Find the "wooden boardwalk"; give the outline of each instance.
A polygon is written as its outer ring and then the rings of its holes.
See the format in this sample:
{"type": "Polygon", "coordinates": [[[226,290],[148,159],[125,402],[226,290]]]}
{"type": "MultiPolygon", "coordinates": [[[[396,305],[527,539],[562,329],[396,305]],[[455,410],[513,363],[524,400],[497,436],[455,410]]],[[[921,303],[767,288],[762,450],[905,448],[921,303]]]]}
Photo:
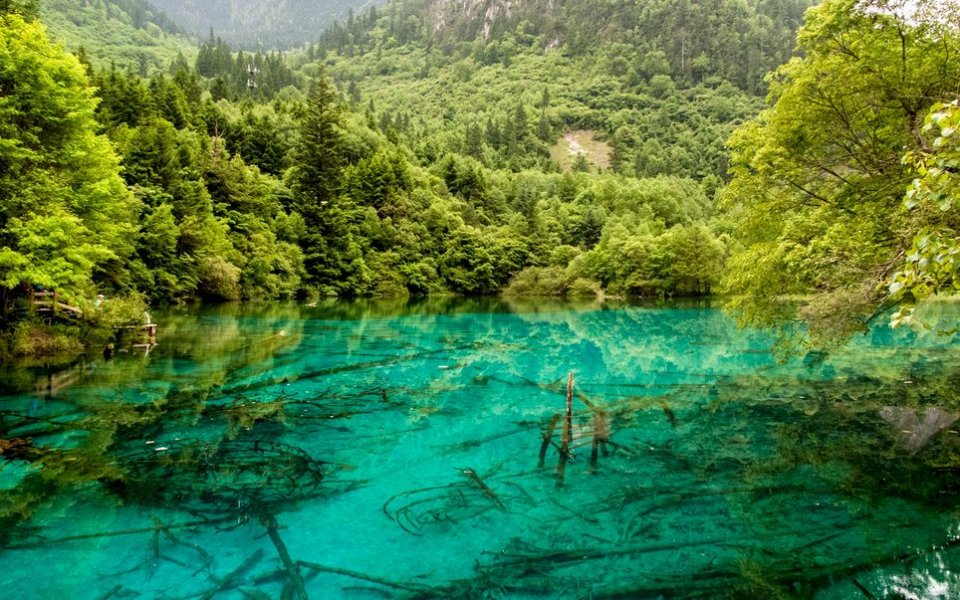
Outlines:
{"type": "Polygon", "coordinates": [[[32,303],[35,307],[38,313],[48,315],[52,319],[59,316],[64,316],[76,319],[80,319],[83,315],[83,311],[79,308],[59,301],[57,291],[32,291],[32,303]]]}

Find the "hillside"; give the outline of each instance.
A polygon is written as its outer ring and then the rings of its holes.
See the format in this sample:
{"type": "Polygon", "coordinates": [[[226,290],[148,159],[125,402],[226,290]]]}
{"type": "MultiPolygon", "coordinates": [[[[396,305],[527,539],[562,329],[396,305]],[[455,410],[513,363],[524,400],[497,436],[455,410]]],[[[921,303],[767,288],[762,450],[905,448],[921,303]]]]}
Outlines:
{"type": "Polygon", "coordinates": [[[282,49],[300,45],[316,37],[318,33],[338,19],[346,21],[351,10],[360,11],[376,4],[382,4],[382,0],[150,0],[151,4],[168,14],[171,18],[193,34],[206,36],[211,28],[223,39],[235,47],[247,49],[276,48],[282,49]]]}
{"type": "MultiPolygon", "coordinates": [[[[761,93],[765,90],[764,75],[789,59],[793,51],[795,33],[802,21],[804,11],[815,2],[808,0],[646,0],[638,2],[608,2],[596,0],[407,0],[390,4],[387,43],[403,45],[415,39],[436,46],[445,54],[461,50],[464,43],[485,44],[487,53],[510,49],[497,47],[504,44],[543,49],[559,48],[567,56],[593,55],[601,49],[618,58],[622,69],[636,69],[649,52],[662,52],[672,77],[689,81],[697,81],[713,75],[719,76],[750,92],[761,93]]],[[[364,19],[356,19],[354,29],[348,24],[342,27],[355,41],[363,35],[364,19]]]]}
{"type": "Polygon", "coordinates": [[[42,0],[39,5],[43,21],[54,38],[65,45],[68,50],[75,52],[82,46],[89,61],[96,65],[106,67],[112,63],[121,68],[131,68],[143,74],[169,66],[180,53],[191,61],[196,54],[196,46],[174,22],[161,12],[147,4],[146,0],[42,0]]]}
{"type": "Polygon", "coordinates": [[[525,0],[506,4],[488,1],[415,0],[391,5],[332,27],[300,60],[307,75],[324,68],[385,132],[393,131],[427,163],[446,151],[469,155],[491,168],[552,170],[572,166],[551,158],[551,150],[569,131],[586,130],[609,146],[609,155],[591,162],[633,176],[680,175],[717,182],[726,176],[727,154],[723,144],[735,126],[759,112],[766,87],[762,76],[792,54],[794,32],[809,1],[763,0],[747,4],[727,0],[693,3],[682,0],[655,0],[638,4],[525,0]]]}

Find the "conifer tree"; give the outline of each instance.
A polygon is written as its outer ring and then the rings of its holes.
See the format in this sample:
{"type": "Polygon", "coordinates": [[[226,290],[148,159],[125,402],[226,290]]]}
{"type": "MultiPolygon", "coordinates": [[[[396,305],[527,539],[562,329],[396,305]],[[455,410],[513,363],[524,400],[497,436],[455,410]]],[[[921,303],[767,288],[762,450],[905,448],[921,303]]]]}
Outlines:
{"type": "Polygon", "coordinates": [[[350,208],[338,200],[342,169],[345,165],[343,145],[344,108],[338,91],[322,73],[312,83],[307,106],[300,128],[300,141],[296,150],[296,165],[292,172],[293,202],[292,208],[303,216],[308,231],[301,241],[309,280],[316,285],[347,284],[344,271],[349,268],[347,255],[350,248],[349,222],[350,208]]]}
{"type": "Polygon", "coordinates": [[[340,97],[334,86],[324,75],[319,75],[312,84],[306,112],[301,127],[301,136],[297,151],[298,166],[294,175],[294,189],[304,209],[304,216],[314,211],[334,196],[338,188],[340,171],[343,165],[342,149],[343,109],[340,97]]]}

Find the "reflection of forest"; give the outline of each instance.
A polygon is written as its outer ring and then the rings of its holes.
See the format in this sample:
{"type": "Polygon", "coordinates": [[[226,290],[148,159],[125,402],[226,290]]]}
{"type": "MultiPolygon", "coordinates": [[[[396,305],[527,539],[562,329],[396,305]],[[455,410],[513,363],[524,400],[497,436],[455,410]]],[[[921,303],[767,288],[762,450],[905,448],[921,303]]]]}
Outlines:
{"type": "MultiPolygon", "coordinates": [[[[5,492],[0,499],[0,567],[17,566],[21,553],[69,546],[79,540],[143,538],[151,556],[173,569],[198,560],[197,596],[241,585],[271,596],[305,597],[327,575],[364,582],[403,596],[468,597],[479,590],[511,589],[523,593],[586,585],[607,595],[709,594],[732,588],[750,596],[789,588],[810,594],[830,578],[882,587],[884,569],[898,569],[904,554],[950,553],[952,494],[960,485],[960,437],[956,433],[957,346],[952,337],[880,330],[831,353],[776,363],[771,333],[738,331],[731,319],[709,308],[596,307],[443,300],[417,303],[237,306],[165,312],[160,346],[149,356],[99,361],[65,374],[60,384],[37,397],[32,381],[0,399],[0,482],[5,492]],[[277,524],[303,511],[355,510],[370,496],[380,520],[371,520],[377,539],[424,540],[476,562],[475,576],[464,579],[437,574],[411,585],[364,570],[334,567],[288,549],[303,533],[277,524]],[[117,526],[90,531],[61,520],[89,503],[115,516],[117,526]],[[244,557],[226,562],[209,543],[210,535],[224,530],[248,536],[244,557]],[[562,433],[566,374],[577,372],[569,433],[562,433]],[[453,533],[462,527],[477,532],[474,547],[453,533]],[[588,460],[592,446],[604,451],[588,460]],[[545,466],[536,469],[538,448],[545,466]]],[[[147,566],[133,566],[121,585],[151,585],[147,566]]]]}

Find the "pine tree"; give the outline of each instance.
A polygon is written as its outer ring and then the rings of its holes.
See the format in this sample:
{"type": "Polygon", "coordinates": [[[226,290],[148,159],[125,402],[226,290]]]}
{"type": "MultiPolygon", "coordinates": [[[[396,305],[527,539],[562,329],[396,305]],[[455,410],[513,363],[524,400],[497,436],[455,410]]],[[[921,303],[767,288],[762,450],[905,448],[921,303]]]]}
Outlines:
{"type": "Polygon", "coordinates": [[[537,136],[542,140],[549,143],[553,138],[553,133],[551,125],[545,109],[542,109],[537,128],[537,136]]]}
{"type": "Polygon", "coordinates": [[[480,127],[472,124],[468,124],[465,131],[464,150],[467,155],[477,159],[482,159],[483,151],[483,133],[480,127]]]}
{"type": "Polygon", "coordinates": [[[325,75],[321,74],[313,82],[309,93],[307,110],[301,125],[301,138],[296,153],[298,165],[294,177],[294,191],[300,199],[301,211],[305,217],[317,213],[318,209],[335,195],[339,182],[340,171],[343,165],[342,145],[343,109],[340,97],[335,88],[325,75]]]}
{"type": "Polygon", "coordinates": [[[308,282],[329,292],[355,293],[365,279],[366,268],[351,235],[355,210],[349,199],[339,196],[343,168],[346,164],[343,139],[344,109],[340,94],[322,72],[312,83],[306,111],[301,124],[301,132],[292,179],[294,196],[291,208],[301,214],[307,227],[307,232],[301,240],[308,282]]]}

